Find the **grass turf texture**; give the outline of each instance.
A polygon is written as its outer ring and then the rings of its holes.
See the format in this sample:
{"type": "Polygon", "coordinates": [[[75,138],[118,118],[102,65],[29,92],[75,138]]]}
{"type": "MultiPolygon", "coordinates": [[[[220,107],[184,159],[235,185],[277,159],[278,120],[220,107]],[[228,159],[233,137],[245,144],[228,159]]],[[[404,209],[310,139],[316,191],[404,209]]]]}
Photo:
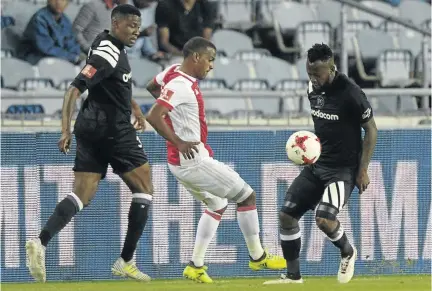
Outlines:
{"type": "Polygon", "coordinates": [[[74,282],[49,282],[44,284],[34,283],[5,283],[1,284],[1,290],[6,291],[91,291],[99,290],[104,291],[116,291],[120,290],[137,291],[147,290],[156,291],[182,290],[189,291],[222,291],[243,290],[292,291],[302,290],[307,291],[319,291],[328,290],[335,291],[339,290],[348,291],[431,291],[431,275],[417,275],[415,276],[379,276],[355,277],[349,284],[338,284],[335,277],[306,277],[304,285],[298,284],[262,285],[264,281],[269,280],[274,278],[243,278],[239,279],[223,278],[216,278],[215,284],[199,284],[186,280],[155,280],[149,283],[143,283],[126,280],[116,281],[74,282]]]}

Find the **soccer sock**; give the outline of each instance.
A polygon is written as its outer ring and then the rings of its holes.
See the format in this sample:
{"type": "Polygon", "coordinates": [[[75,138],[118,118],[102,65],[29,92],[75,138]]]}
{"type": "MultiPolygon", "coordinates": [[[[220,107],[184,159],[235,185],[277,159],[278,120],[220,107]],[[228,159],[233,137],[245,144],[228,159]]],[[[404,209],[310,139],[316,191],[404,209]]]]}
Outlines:
{"type": "Polygon", "coordinates": [[[126,236],[121,256],[125,262],[131,261],[139,240],[142,234],[146,224],[148,217],[148,213],[150,206],[152,202],[152,195],[148,194],[140,193],[134,193],[129,211],[128,218],[128,227],[126,236]]]}
{"type": "Polygon", "coordinates": [[[264,254],[259,235],[260,230],[257,210],[255,205],[251,206],[243,206],[237,208],[237,217],[239,226],[243,234],[249,251],[250,257],[254,260],[258,260],[262,258],[264,254]]]}
{"type": "Polygon", "coordinates": [[[220,221],[222,217],[221,214],[209,210],[205,210],[205,211],[202,215],[198,224],[196,236],[194,249],[193,251],[192,260],[191,260],[196,267],[202,267],[204,264],[204,258],[209,245],[215,234],[219,225],[220,221]]]}
{"type": "Polygon", "coordinates": [[[299,257],[301,246],[301,235],[300,228],[297,226],[293,228],[287,229],[281,228],[280,233],[281,245],[284,257],[287,262],[287,273],[295,276],[289,279],[300,279],[300,268],[299,257]]]}
{"type": "Polygon", "coordinates": [[[352,256],[354,251],[342,227],[338,221],[338,224],[335,230],[328,234],[327,235],[330,240],[334,245],[340,249],[341,255],[343,257],[345,257],[352,256]]]}
{"type": "Polygon", "coordinates": [[[50,240],[69,223],[74,215],[83,209],[83,204],[77,195],[73,193],[70,193],[60,202],[57,205],[53,213],[48,220],[40,233],[39,237],[41,241],[42,245],[46,247],[50,240]]]}

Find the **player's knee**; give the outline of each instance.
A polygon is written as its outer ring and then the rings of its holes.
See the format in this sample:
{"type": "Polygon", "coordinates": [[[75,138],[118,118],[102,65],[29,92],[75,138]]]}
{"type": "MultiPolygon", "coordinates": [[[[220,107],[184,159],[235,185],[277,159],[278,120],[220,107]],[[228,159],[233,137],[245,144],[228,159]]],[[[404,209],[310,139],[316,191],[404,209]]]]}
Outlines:
{"type": "Polygon", "coordinates": [[[211,198],[205,199],[202,201],[207,207],[209,211],[217,213],[221,215],[223,215],[223,214],[227,208],[228,204],[228,203],[227,199],[222,199],[218,197],[217,198],[211,198]]]}
{"type": "Polygon", "coordinates": [[[279,212],[279,217],[280,227],[283,229],[290,229],[294,228],[298,226],[298,220],[290,215],[282,211],[279,212]]]}
{"type": "Polygon", "coordinates": [[[256,194],[254,190],[246,199],[241,202],[237,203],[237,207],[241,207],[254,206],[256,205],[256,194]]]}
{"type": "Polygon", "coordinates": [[[100,176],[94,175],[96,176],[90,175],[76,175],[76,176],[73,189],[74,194],[80,199],[84,207],[87,207],[90,203],[94,196],[97,190],[98,185],[100,180],[100,176]]]}
{"type": "Polygon", "coordinates": [[[315,219],[316,224],[320,230],[324,232],[325,233],[329,233],[333,231],[337,226],[337,221],[333,221],[327,218],[324,218],[316,216],[315,219]]]}

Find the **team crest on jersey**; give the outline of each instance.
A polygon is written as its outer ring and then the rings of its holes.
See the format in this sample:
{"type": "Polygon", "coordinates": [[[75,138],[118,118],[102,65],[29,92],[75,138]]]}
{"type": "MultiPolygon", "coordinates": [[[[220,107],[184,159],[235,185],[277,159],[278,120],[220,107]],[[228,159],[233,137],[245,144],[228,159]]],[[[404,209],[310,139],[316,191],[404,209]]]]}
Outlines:
{"type": "Polygon", "coordinates": [[[325,103],[324,97],[323,96],[319,96],[318,95],[317,100],[316,108],[323,108],[325,103]]]}
{"type": "Polygon", "coordinates": [[[88,64],[83,68],[83,70],[81,72],[83,75],[90,79],[94,76],[97,71],[97,69],[92,66],[88,64]]]}

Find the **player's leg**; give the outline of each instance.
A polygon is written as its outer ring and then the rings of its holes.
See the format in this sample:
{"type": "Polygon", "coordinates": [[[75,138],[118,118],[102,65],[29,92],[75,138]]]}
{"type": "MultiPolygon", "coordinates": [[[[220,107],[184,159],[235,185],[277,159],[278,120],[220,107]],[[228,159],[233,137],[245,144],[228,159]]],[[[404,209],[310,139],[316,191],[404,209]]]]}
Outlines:
{"type": "Polygon", "coordinates": [[[299,283],[303,282],[301,275],[299,256],[301,247],[301,231],[299,225],[300,218],[319,201],[323,186],[321,182],[314,175],[310,167],[305,167],[300,174],[292,183],[288,189],[286,195],[284,202],[279,214],[280,232],[281,246],[284,257],[287,262],[287,274],[282,276],[281,280],[274,280],[265,282],[265,284],[299,283]]]}
{"type": "Polygon", "coordinates": [[[112,269],[113,275],[123,276],[142,281],[149,281],[151,278],[147,275],[139,271],[133,258],[138,242],[141,237],[148,219],[150,208],[153,198],[153,188],[151,176],[151,169],[141,143],[134,132],[121,139],[115,146],[110,161],[115,173],[119,175],[132,192],[132,201],[129,209],[128,220],[128,226],[123,248],[120,257],[113,265],[112,269]]]}
{"type": "Polygon", "coordinates": [[[28,260],[27,264],[32,275],[37,281],[46,281],[45,262],[45,249],[51,239],[67,225],[76,214],[89,204],[96,192],[100,180],[106,174],[107,164],[103,159],[102,152],[96,148],[97,146],[81,139],[77,139],[77,151],[75,160],[74,173],[75,177],[73,187],[73,191],[67,195],[63,200],[58,203],[53,213],[49,218],[39,235],[39,238],[30,240],[26,243],[26,247],[28,260]]]}
{"type": "Polygon", "coordinates": [[[339,282],[346,283],[352,279],[354,272],[354,267],[357,256],[357,251],[355,247],[351,245],[340,222],[337,218],[337,215],[346,203],[353,189],[353,183],[350,179],[343,181],[330,181],[326,187],[321,201],[318,206],[316,212],[316,223],[320,230],[324,232],[332,243],[341,251],[341,260],[338,275],[339,282]]]}
{"type": "Polygon", "coordinates": [[[189,192],[193,195],[195,199],[204,203],[207,207],[200,219],[197,228],[194,247],[192,257],[190,262],[183,272],[183,276],[192,280],[203,283],[212,283],[213,281],[207,273],[207,268],[204,264],[205,256],[209,245],[216,233],[224,212],[226,210],[228,203],[227,199],[221,198],[195,188],[192,186],[180,181],[189,192]]]}

